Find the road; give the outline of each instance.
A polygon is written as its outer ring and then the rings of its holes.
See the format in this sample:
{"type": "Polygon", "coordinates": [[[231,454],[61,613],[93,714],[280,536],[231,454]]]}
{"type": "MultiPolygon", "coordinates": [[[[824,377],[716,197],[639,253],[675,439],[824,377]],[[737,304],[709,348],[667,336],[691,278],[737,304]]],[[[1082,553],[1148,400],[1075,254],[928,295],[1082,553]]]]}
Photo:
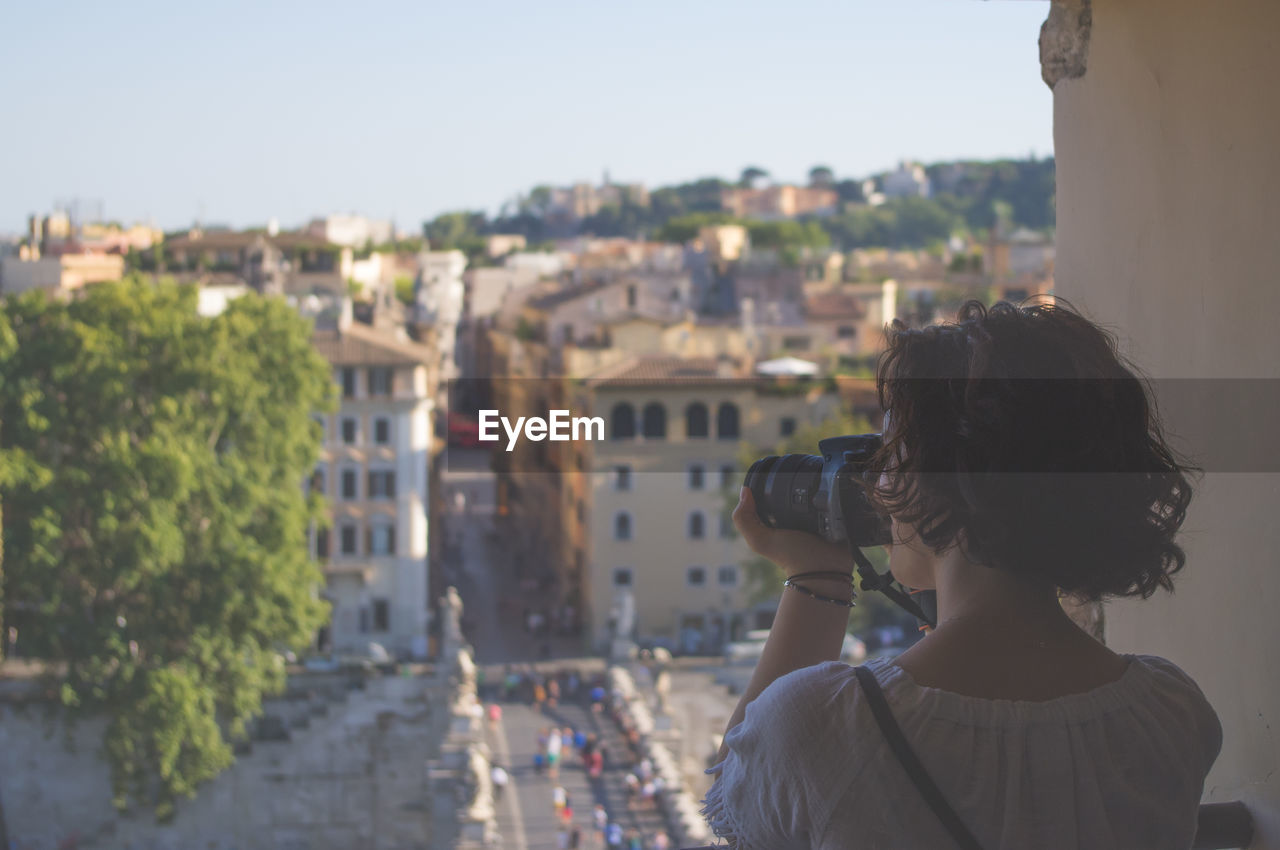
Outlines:
{"type": "MultiPolygon", "coordinates": [[[[487,741],[494,756],[511,773],[512,785],[499,803],[499,830],[507,847],[523,850],[551,850],[557,847],[558,826],[552,802],[552,790],[558,782],[568,793],[574,812],[573,822],[582,830],[582,848],[595,847],[591,811],[598,802],[625,830],[639,830],[647,848],[652,835],[667,828],[662,814],[653,810],[629,809],[626,799],[625,776],[637,768],[618,729],[608,716],[590,711],[585,685],[576,699],[566,696],[556,708],[537,708],[523,698],[502,703],[502,721],[486,728],[487,741]],[[596,734],[610,755],[601,778],[592,781],[569,746],[557,780],[535,772],[533,765],[539,730],[567,726],[596,734]]],[[[554,601],[520,590],[510,554],[491,534],[495,497],[493,476],[484,459],[485,452],[454,451],[442,476],[446,504],[450,506],[449,533],[458,537],[461,556],[452,571],[464,603],[464,629],[492,698],[507,666],[515,664],[544,676],[571,669],[584,681],[605,671],[603,659],[582,657],[580,639],[571,637],[530,637],[520,619],[526,605],[536,609],[554,601]]]]}

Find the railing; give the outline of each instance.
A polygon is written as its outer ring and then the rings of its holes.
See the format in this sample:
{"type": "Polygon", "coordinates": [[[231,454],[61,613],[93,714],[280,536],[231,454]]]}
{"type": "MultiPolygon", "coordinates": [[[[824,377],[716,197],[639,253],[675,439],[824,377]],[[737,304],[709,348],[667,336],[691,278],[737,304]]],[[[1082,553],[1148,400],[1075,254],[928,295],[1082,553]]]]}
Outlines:
{"type": "MultiPolygon", "coordinates": [[[[1201,804],[1199,811],[1197,832],[1192,846],[1193,850],[1241,850],[1248,847],[1253,838],[1254,827],[1252,817],[1244,804],[1238,801],[1223,803],[1201,804]]],[[[716,850],[717,845],[702,845],[694,848],[684,848],[684,850],[716,850]]]]}

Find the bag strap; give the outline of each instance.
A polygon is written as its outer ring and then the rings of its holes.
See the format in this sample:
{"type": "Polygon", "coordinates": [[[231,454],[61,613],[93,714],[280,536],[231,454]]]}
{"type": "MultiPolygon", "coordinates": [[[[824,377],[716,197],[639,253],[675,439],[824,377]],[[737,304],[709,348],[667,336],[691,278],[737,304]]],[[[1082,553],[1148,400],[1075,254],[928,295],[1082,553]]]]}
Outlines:
{"type": "Polygon", "coordinates": [[[895,755],[926,802],[952,837],[963,850],[981,850],[981,846],[948,803],[911,748],[892,713],[874,674],[864,666],[855,667],[855,674],[863,690],[876,721],[895,755]]]}

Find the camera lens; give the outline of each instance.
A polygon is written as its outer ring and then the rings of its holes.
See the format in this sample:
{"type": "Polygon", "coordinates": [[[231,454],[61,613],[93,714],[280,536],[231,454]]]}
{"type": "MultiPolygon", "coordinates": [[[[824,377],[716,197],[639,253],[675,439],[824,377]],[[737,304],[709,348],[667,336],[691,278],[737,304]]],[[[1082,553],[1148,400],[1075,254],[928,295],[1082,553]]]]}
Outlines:
{"type": "Polygon", "coordinates": [[[766,525],[771,527],[820,534],[823,527],[823,513],[814,504],[814,497],[819,491],[822,478],[823,460],[819,455],[789,454],[782,456],[770,456],[757,461],[748,470],[744,484],[751,489],[759,518],[766,525]]]}

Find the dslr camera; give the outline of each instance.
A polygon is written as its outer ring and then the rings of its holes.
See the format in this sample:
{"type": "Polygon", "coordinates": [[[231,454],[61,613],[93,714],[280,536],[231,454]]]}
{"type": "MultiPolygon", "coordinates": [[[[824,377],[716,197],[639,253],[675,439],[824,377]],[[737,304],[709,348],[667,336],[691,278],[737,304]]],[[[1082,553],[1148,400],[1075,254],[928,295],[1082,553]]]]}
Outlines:
{"type": "Polygon", "coordinates": [[[753,463],[747,472],[743,485],[751,489],[759,518],[768,527],[801,531],[817,535],[831,542],[848,542],[854,547],[869,547],[892,543],[890,519],[876,512],[869,503],[865,489],[875,483],[864,479],[870,459],[883,445],[880,433],[827,438],[819,442],[820,455],[792,454],[765,457],[753,463]]]}

